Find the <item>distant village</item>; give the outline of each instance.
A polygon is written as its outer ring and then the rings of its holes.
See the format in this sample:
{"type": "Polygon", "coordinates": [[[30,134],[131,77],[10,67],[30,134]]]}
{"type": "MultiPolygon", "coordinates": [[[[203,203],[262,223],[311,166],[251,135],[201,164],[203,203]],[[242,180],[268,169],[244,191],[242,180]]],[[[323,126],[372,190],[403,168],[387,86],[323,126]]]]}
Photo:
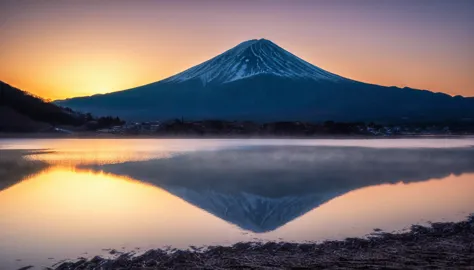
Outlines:
{"type": "Polygon", "coordinates": [[[379,136],[416,135],[451,135],[474,134],[474,129],[472,124],[464,125],[455,125],[425,124],[383,125],[372,123],[347,123],[328,121],[323,123],[291,122],[282,122],[260,123],[248,121],[222,121],[218,120],[196,121],[187,121],[180,119],[165,121],[137,122],[127,123],[106,128],[98,129],[96,133],[106,134],[129,135],[198,136],[306,136],[329,135],[356,135],[379,136]]]}

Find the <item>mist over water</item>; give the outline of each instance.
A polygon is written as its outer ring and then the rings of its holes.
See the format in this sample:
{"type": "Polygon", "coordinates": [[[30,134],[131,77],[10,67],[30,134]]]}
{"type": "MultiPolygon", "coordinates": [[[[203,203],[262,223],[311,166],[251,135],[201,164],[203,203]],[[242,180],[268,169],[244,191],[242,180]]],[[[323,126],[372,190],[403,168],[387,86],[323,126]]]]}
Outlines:
{"type": "Polygon", "coordinates": [[[49,266],[62,259],[108,253],[105,249],[135,251],[168,246],[180,248],[222,244],[227,245],[242,241],[317,241],[363,236],[378,228],[388,231],[405,229],[412,224],[446,220],[461,220],[474,210],[474,199],[471,195],[474,185],[474,140],[470,138],[457,139],[365,140],[67,140],[0,140],[0,263],[6,269],[17,268],[31,264],[38,266],[49,266]]]}

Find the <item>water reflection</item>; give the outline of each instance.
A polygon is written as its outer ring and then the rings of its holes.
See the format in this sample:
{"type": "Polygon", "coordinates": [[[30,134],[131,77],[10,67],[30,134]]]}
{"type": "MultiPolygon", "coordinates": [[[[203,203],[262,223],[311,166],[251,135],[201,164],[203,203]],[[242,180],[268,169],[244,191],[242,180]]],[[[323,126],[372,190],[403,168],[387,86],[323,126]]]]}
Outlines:
{"type": "MultiPolygon", "coordinates": [[[[400,229],[413,223],[444,218],[451,220],[461,219],[474,210],[474,148],[398,148],[315,146],[310,142],[304,146],[260,145],[244,142],[217,142],[207,141],[198,146],[188,147],[189,142],[168,147],[158,144],[159,140],[139,141],[135,153],[133,143],[115,151],[112,145],[98,151],[94,143],[73,146],[43,145],[51,152],[29,153],[25,160],[24,152],[0,150],[0,269],[14,269],[31,264],[49,266],[60,259],[107,253],[103,248],[133,250],[137,247],[145,249],[169,245],[180,248],[205,245],[230,244],[240,241],[265,240],[312,241],[365,235],[376,227],[388,230],[400,229]]],[[[38,149],[40,145],[26,145],[25,148],[38,149]]]]}
{"type": "Polygon", "coordinates": [[[233,234],[238,235],[238,231],[232,232],[232,226],[158,188],[135,181],[127,178],[81,170],[73,170],[69,168],[53,167],[0,193],[0,258],[0,266],[8,264],[17,266],[40,263],[45,266],[59,259],[66,258],[75,258],[89,254],[97,254],[104,253],[103,248],[113,248],[120,249],[124,246],[128,250],[138,247],[144,248],[160,246],[167,244],[183,248],[191,244],[200,245],[216,242],[233,234]],[[46,260],[51,257],[56,260],[46,260]],[[21,263],[15,260],[22,259],[21,263]],[[192,222],[198,220],[202,222],[192,222]]]}
{"type": "MultiPolygon", "coordinates": [[[[28,159],[28,152],[23,151],[9,150],[2,150],[0,153],[0,191],[9,187],[40,172],[49,167],[48,163],[38,160],[32,161],[28,159]]],[[[35,154],[38,152],[31,152],[31,154],[35,154]]]]}
{"type": "Polygon", "coordinates": [[[272,231],[326,202],[350,191],[367,186],[401,182],[408,183],[446,177],[452,174],[460,174],[474,171],[474,148],[454,149],[385,149],[346,147],[287,147],[262,147],[224,150],[213,152],[196,152],[164,159],[99,166],[93,169],[119,175],[123,175],[156,185],[192,204],[222,219],[232,223],[243,229],[258,233],[272,231]]]}

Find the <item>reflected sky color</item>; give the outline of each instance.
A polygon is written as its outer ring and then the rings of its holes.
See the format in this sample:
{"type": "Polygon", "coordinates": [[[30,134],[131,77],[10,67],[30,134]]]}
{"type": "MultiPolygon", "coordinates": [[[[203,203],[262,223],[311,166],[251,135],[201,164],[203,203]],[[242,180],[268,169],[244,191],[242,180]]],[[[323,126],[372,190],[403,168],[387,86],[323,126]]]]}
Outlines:
{"type": "Polygon", "coordinates": [[[378,228],[388,231],[405,229],[412,224],[447,220],[452,221],[461,220],[474,211],[474,177],[472,163],[472,137],[448,140],[441,139],[367,140],[97,140],[32,140],[26,139],[0,140],[1,149],[47,149],[51,151],[27,157],[51,164],[26,178],[20,177],[0,191],[0,269],[15,269],[32,264],[39,266],[49,266],[62,259],[108,254],[107,249],[133,251],[170,246],[180,248],[224,244],[229,245],[241,241],[269,240],[302,242],[363,236],[378,228]],[[239,193],[249,198],[260,198],[256,208],[247,212],[262,220],[280,216],[275,225],[257,233],[241,226],[248,216],[232,216],[239,207],[251,205],[239,199],[239,193]],[[222,209],[228,203],[234,204],[225,215],[211,211],[206,202],[213,202],[222,209]],[[207,185],[213,176],[219,176],[219,161],[226,163],[220,184],[207,185]],[[172,169],[186,167],[194,176],[182,179],[186,175],[172,169]],[[307,208],[302,198],[316,199],[316,203],[307,208]],[[299,215],[291,215],[292,208],[305,210],[299,215]],[[193,194],[204,195],[201,200],[189,200],[193,194]],[[289,198],[291,204],[275,205],[275,201],[285,202],[289,198]],[[285,186],[284,180],[291,180],[293,187],[285,186]],[[385,167],[397,163],[397,169],[385,167]],[[278,172],[269,178],[267,172],[278,172]],[[344,149],[341,145],[358,146],[344,149]],[[379,149],[383,145],[394,149],[379,149]],[[364,180],[366,174],[374,179],[364,180]],[[309,147],[319,144],[319,149],[309,147]]]}
{"type": "Polygon", "coordinates": [[[248,39],[267,38],[311,63],[334,73],[357,80],[384,85],[406,86],[474,97],[474,79],[471,73],[474,68],[474,2],[469,0],[449,1],[434,0],[400,1],[391,0],[321,1],[304,0],[296,1],[272,0],[249,1],[188,0],[170,1],[61,1],[5,0],[0,2],[0,60],[0,79],[38,95],[53,99],[110,92],[134,87],[162,79],[200,63],[248,39]]]}
{"type": "Polygon", "coordinates": [[[130,251],[138,248],[145,249],[169,246],[187,249],[191,244],[196,246],[234,243],[240,241],[268,240],[305,241],[319,241],[327,239],[340,239],[351,236],[361,236],[369,233],[376,227],[389,231],[402,229],[413,223],[421,223],[431,220],[439,221],[442,217],[448,220],[460,220],[469,214],[474,204],[471,192],[474,188],[474,175],[470,174],[417,183],[373,186],[352,191],[328,202],[274,231],[258,234],[246,231],[182,200],[157,187],[126,178],[107,174],[57,167],[45,171],[1,192],[0,197],[0,265],[19,267],[30,264],[48,266],[62,259],[108,253],[102,249],[112,248],[130,251]]]}
{"type": "Polygon", "coordinates": [[[388,184],[363,188],[352,191],[334,199],[324,204],[298,219],[291,222],[277,231],[271,232],[266,235],[269,239],[280,237],[294,241],[302,242],[310,235],[320,239],[353,237],[355,235],[364,235],[370,233],[372,229],[379,228],[389,232],[397,230],[407,229],[410,225],[415,223],[424,224],[429,221],[459,220],[473,212],[474,206],[474,200],[465,189],[474,189],[474,174],[464,174],[460,176],[451,175],[442,179],[430,180],[425,182],[405,184],[401,183],[392,185],[388,184]]]}
{"type": "Polygon", "coordinates": [[[104,248],[115,248],[121,251],[121,246],[133,251],[134,247],[149,248],[169,244],[184,248],[191,244],[207,244],[224,239],[233,234],[240,234],[237,230],[232,231],[232,226],[157,188],[124,178],[81,171],[56,168],[44,172],[4,191],[0,192],[0,240],[0,265],[34,263],[40,262],[48,264],[47,258],[52,257],[59,260],[48,260],[52,262],[67,258],[75,258],[81,255],[87,257],[86,253],[104,253],[104,248]],[[203,221],[197,224],[193,220],[203,221]],[[23,262],[14,262],[20,258],[23,262]]]}

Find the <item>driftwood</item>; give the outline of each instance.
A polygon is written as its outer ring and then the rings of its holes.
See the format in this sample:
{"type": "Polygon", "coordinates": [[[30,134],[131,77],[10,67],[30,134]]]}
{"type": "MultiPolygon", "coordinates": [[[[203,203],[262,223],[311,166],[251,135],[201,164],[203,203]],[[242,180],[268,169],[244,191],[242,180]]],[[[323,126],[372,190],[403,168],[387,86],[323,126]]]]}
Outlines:
{"type": "Polygon", "coordinates": [[[455,223],[434,223],[427,227],[415,225],[407,232],[399,233],[386,233],[378,230],[365,238],[351,238],[341,241],[327,241],[319,244],[274,242],[260,243],[253,242],[239,243],[229,247],[215,246],[202,250],[194,247],[189,250],[175,250],[169,251],[158,249],[148,251],[138,256],[131,253],[119,254],[114,259],[107,259],[97,256],[88,260],[83,258],[77,261],[64,262],[54,270],[131,269],[139,270],[152,269],[290,269],[474,269],[474,216],[470,216],[467,220],[455,223]]]}

